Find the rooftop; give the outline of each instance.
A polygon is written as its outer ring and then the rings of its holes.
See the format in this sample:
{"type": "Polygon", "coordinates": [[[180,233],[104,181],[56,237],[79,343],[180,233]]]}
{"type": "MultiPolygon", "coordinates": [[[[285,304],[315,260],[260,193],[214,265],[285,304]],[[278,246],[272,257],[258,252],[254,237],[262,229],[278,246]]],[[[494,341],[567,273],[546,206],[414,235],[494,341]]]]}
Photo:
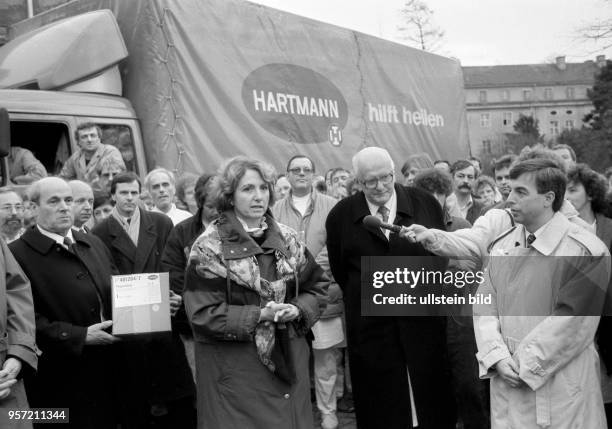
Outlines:
{"type": "Polygon", "coordinates": [[[587,84],[592,85],[601,64],[605,62],[605,57],[599,56],[596,62],[591,60],[581,63],[565,63],[565,57],[557,57],[556,63],[546,64],[505,65],[491,66],[481,66],[463,67],[464,80],[465,88],[479,88],[509,86],[538,86],[587,84]]]}

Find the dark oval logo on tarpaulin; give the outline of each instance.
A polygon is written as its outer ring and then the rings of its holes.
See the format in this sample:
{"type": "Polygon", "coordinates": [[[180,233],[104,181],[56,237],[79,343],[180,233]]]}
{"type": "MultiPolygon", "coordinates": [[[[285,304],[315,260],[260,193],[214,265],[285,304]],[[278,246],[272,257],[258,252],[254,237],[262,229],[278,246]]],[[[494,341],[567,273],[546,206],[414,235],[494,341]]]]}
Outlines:
{"type": "Polygon", "coordinates": [[[242,89],[242,98],[246,108],[255,121],[267,131],[284,140],[297,143],[316,143],[330,141],[336,146],[340,144],[341,131],[346,125],[348,118],[347,103],[339,89],[323,75],[308,68],[289,64],[268,64],[255,70],[245,79],[242,89]]]}

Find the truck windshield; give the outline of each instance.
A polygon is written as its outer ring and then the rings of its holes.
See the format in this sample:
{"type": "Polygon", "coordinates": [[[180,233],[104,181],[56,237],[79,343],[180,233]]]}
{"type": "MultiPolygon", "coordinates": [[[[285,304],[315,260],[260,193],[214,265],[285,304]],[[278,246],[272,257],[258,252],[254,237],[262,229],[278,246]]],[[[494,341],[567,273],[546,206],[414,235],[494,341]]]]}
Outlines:
{"type": "Polygon", "coordinates": [[[48,174],[58,174],[61,169],[64,162],[70,155],[68,128],[67,124],[54,122],[16,121],[11,121],[11,156],[9,158],[9,165],[12,171],[11,178],[14,183],[16,175],[22,175],[14,170],[19,169],[19,164],[30,161],[23,160],[17,152],[25,153],[14,148],[20,148],[27,149],[44,167],[48,174]]]}
{"type": "MultiPolygon", "coordinates": [[[[67,123],[60,122],[25,120],[11,121],[11,152],[8,160],[11,182],[20,185],[26,185],[37,179],[46,175],[59,175],[66,162],[74,152],[78,150],[78,146],[74,136],[67,123]]],[[[129,126],[122,124],[97,123],[102,132],[100,141],[104,144],[112,145],[118,149],[128,171],[137,171],[137,167],[132,132],[129,126]]]]}

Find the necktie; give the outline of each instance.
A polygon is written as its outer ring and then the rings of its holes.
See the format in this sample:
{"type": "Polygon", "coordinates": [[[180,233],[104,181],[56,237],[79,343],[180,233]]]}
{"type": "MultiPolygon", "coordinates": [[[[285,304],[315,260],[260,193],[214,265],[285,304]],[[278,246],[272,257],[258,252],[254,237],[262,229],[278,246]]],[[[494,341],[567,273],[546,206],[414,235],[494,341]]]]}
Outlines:
{"type": "Polygon", "coordinates": [[[380,205],[377,212],[381,215],[383,223],[388,223],[389,217],[389,210],[386,206],[382,205],[381,207],[380,205]]]}
{"type": "Polygon", "coordinates": [[[68,236],[64,237],[63,243],[70,252],[74,253],[73,250],[73,242],[68,236]]]}
{"type": "Polygon", "coordinates": [[[536,236],[533,234],[529,234],[526,241],[528,247],[536,240],[536,236]]]}

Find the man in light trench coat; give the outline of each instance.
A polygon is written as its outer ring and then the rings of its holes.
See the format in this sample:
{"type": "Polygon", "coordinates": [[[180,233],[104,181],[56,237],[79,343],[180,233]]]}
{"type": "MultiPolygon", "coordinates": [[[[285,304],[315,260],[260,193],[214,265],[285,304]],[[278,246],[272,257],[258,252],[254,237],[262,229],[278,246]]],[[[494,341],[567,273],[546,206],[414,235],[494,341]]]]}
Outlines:
{"type": "Polygon", "coordinates": [[[567,183],[565,175],[552,160],[534,159],[518,163],[510,171],[512,191],[507,200],[517,224],[490,244],[490,258],[483,283],[478,292],[481,296],[490,297],[492,301],[474,306],[474,326],[478,349],[477,357],[481,377],[491,379],[491,428],[605,428],[606,423],[599,379],[599,362],[594,340],[610,276],[610,256],[606,247],[596,236],[573,224],[559,212],[567,183]]]}
{"type": "Polygon", "coordinates": [[[28,403],[21,375],[27,372],[36,370],[38,361],[37,354],[38,350],[35,345],[35,319],[32,295],[30,283],[6,245],[4,240],[0,239],[0,385],[0,429],[32,428],[30,420],[9,419],[9,410],[28,411],[28,403]]]}

